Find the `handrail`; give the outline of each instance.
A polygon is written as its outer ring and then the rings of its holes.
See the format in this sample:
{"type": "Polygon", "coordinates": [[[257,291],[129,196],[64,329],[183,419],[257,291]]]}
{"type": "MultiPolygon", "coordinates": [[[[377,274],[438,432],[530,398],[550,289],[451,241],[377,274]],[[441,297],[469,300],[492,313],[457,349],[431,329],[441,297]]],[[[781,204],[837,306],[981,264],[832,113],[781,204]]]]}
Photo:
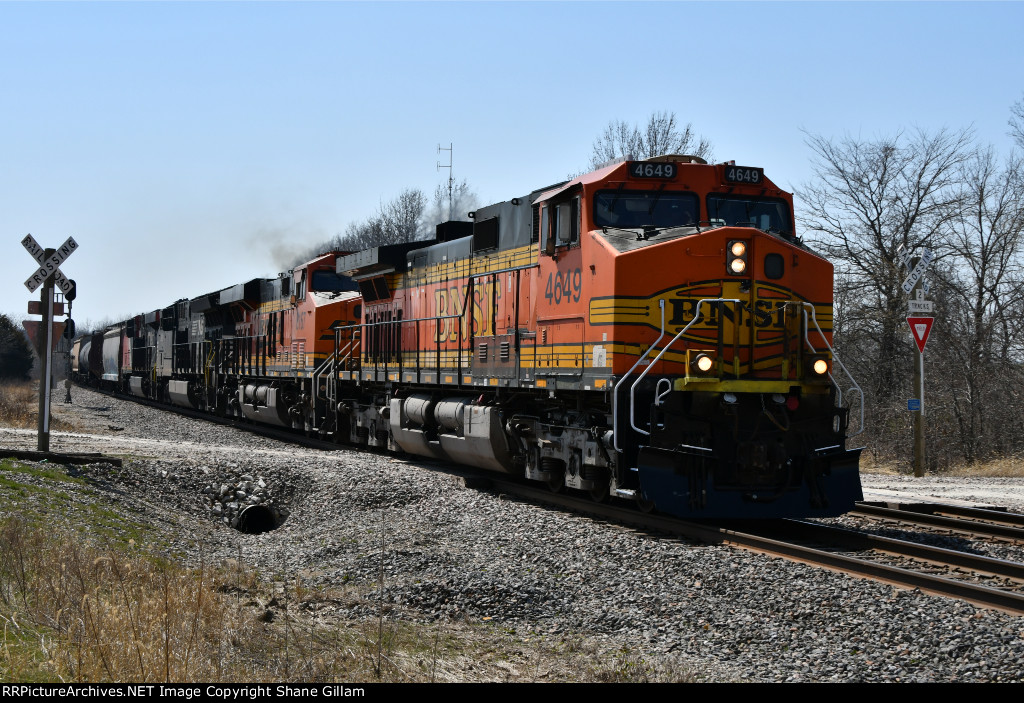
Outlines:
{"type": "Polygon", "coordinates": [[[213,362],[216,356],[216,350],[214,346],[211,342],[205,342],[204,340],[203,344],[209,344],[209,352],[206,357],[204,368],[204,379],[206,388],[210,387],[210,381],[211,369],[213,366],[213,362]]]}
{"type": "MultiPolygon", "coordinates": [[[[661,332],[659,336],[651,346],[639,357],[637,361],[622,378],[616,384],[613,389],[612,400],[612,406],[613,428],[612,432],[613,442],[613,447],[616,452],[622,452],[618,445],[618,414],[617,410],[618,400],[618,392],[619,388],[648,355],[651,351],[665,335],[665,299],[659,299],[659,305],[661,312],[661,332]]],[[[631,425],[632,423],[633,409],[631,404],[630,413],[631,425]]]]}
{"type": "MultiPolygon", "coordinates": [[[[339,351],[345,355],[340,360],[343,364],[342,368],[347,365],[348,360],[352,357],[352,353],[354,345],[357,346],[358,338],[353,335],[343,349],[336,349],[336,354],[339,351]]],[[[340,343],[340,338],[336,344],[336,348],[340,343]]]]}
{"type": "MultiPolygon", "coordinates": [[[[857,391],[860,404],[859,430],[847,437],[855,437],[864,431],[864,396],[862,390],[848,370],[838,357],[826,338],[817,322],[815,309],[813,303],[801,302],[803,309],[805,333],[805,341],[812,352],[817,351],[810,341],[807,308],[811,311],[810,319],[821,339],[831,354],[833,363],[837,364],[852,384],[847,393],[857,391]]],[[[838,391],[837,403],[842,406],[842,388],[831,372],[828,374],[831,381],[838,391]]]]}
{"type": "MultiPolygon", "coordinates": [[[[635,391],[636,387],[670,348],[700,319],[702,306],[705,302],[710,303],[722,303],[726,302],[739,304],[743,302],[738,299],[710,298],[703,298],[696,303],[694,318],[673,337],[650,363],[647,367],[638,377],[630,387],[630,423],[634,430],[648,436],[650,432],[637,427],[634,420],[635,416],[635,391]]],[[[681,444],[682,448],[710,451],[708,448],[681,444]]]]}
{"type": "Polygon", "coordinates": [[[329,373],[333,374],[337,352],[336,348],[324,361],[321,365],[314,370],[312,377],[312,382],[314,397],[320,397],[326,400],[331,400],[330,396],[327,392],[322,396],[320,396],[318,386],[318,379],[324,377],[329,373]]]}
{"type": "MultiPolygon", "coordinates": [[[[398,325],[409,323],[416,323],[415,329],[418,336],[420,322],[454,319],[462,319],[469,311],[469,301],[474,292],[473,286],[469,285],[463,298],[460,312],[455,314],[424,317],[371,321],[361,321],[355,324],[342,326],[332,327],[336,334],[336,338],[340,344],[340,332],[344,330],[360,330],[377,326],[398,325]]],[[[461,370],[461,359],[464,352],[462,341],[462,325],[458,325],[458,331],[459,337],[458,342],[459,366],[461,370]]],[[[438,349],[437,362],[438,373],[440,373],[441,361],[440,349],[438,349]]],[[[483,274],[469,275],[469,279],[477,277],[483,274]]],[[[400,358],[402,349],[396,350],[400,358]]],[[[470,339],[474,336],[471,328],[470,339]]],[[[387,360],[383,365],[387,368],[387,360]]],[[[380,366],[375,361],[374,366],[380,366]]],[[[472,315],[468,318],[472,322],[472,315]]]]}

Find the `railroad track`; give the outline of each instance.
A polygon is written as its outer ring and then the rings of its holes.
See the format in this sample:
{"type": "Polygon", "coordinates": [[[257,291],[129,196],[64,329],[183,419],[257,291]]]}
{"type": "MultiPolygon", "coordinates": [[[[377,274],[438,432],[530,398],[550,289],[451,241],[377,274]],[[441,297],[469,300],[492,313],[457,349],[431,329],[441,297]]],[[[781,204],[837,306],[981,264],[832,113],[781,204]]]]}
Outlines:
{"type": "MultiPolygon", "coordinates": [[[[634,505],[615,501],[600,504],[572,492],[557,494],[543,488],[499,475],[452,465],[423,461],[424,467],[460,476],[469,487],[486,489],[552,505],[610,520],[707,544],[727,545],[780,557],[902,587],[966,601],[979,606],[1024,615],[1024,564],[803,521],[790,520],[717,523],[698,523],[637,511],[634,505]]],[[[997,510],[982,510],[939,504],[878,504],[860,503],[851,516],[883,520],[906,526],[936,528],[974,536],[1024,542],[1024,516],[997,510]]],[[[329,450],[354,449],[283,429],[239,421],[132,397],[131,401],[313,448],[329,450]]]]}
{"type": "MultiPolygon", "coordinates": [[[[574,495],[553,494],[545,490],[490,476],[478,476],[476,480],[488,482],[496,490],[594,515],[603,519],[614,520],[708,544],[729,545],[825,568],[906,588],[915,588],[927,593],[966,601],[978,606],[1024,615],[1024,564],[814,523],[794,520],[764,521],[741,523],[695,523],[641,512],[612,503],[599,504],[574,495]]],[[[997,513],[1009,520],[1017,519],[1012,513],[997,513]]],[[[896,511],[913,515],[916,510],[896,511]]]]}
{"type": "Polygon", "coordinates": [[[1024,515],[1004,511],[931,503],[896,504],[858,503],[857,509],[848,514],[853,517],[864,517],[906,526],[936,528],[952,533],[957,533],[975,537],[996,537],[1024,544],[1024,515]]]}

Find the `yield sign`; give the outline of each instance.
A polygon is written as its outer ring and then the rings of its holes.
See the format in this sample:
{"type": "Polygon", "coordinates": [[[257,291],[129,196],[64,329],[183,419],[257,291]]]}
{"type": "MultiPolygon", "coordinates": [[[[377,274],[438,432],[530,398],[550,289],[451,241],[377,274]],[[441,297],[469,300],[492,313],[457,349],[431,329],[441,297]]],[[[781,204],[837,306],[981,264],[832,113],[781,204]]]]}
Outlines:
{"type": "Polygon", "coordinates": [[[912,334],[920,352],[923,354],[933,323],[934,317],[907,317],[912,334]]]}

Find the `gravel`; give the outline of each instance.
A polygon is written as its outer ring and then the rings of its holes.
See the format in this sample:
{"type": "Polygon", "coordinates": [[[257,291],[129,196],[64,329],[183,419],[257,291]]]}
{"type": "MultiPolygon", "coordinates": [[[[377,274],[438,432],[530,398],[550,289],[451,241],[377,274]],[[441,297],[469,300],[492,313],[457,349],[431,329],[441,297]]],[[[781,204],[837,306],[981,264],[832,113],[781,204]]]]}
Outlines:
{"type": "MultiPolygon", "coordinates": [[[[54,412],[84,431],[50,435],[53,451],[98,451],[132,458],[121,471],[99,464],[86,469],[99,485],[119,494],[127,513],[144,516],[164,529],[170,550],[187,562],[239,560],[265,573],[300,578],[310,586],[349,586],[379,591],[392,608],[390,616],[419,621],[463,620],[496,625],[509,631],[576,635],[611,651],[624,645],[642,652],[646,662],[687,667],[711,681],[791,682],[1003,682],[1024,680],[1024,619],[728,547],[697,545],[471,489],[430,464],[366,452],[309,450],[76,389],[72,405],[56,404],[54,412]],[[280,528],[260,534],[245,534],[231,528],[216,511],[209,491],[246,482],[264,482],[267,499],[283,509],[280,528]]],[[[1024,507],[1024,482],[1007,479],[927,479],[946,494],[973,495],[984,503],[1024,507]]],[[[925,485],[923,479],[865,475],[865,486],[888,490],[925,485]]],[[[0,446],[35,448],[35,432],[0,428],[0,446]]],[[[337,604],[353,617],[375,617],[378,611],[366,600],[337,604]]]]}

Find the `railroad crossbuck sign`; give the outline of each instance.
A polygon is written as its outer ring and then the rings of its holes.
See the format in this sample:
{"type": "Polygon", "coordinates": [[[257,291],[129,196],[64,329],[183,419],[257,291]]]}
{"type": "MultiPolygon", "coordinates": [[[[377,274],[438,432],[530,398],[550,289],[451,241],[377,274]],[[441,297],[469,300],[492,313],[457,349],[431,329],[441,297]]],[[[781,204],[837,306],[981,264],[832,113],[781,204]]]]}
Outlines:
{"type": "Polygon", "coordinates": [[[924,249],[915,268],[910,273],[903,283],[902,288],[904,292],[909,294],[923,275],[930,262],[933,258],[933,252],[928,249],[924,249]]]}
{"type": "Polygon", "coordinates": [[[933,323],[934,317],[917,317],[907,316],[907,320],[911,330],[912,334],[920,352],[923,354],[933,323]]]}
{"type": "Polygon", "coordinates": [[[73,284],[58,267],[78,248],[77,242],[71,236],[47,258],[45,250],[29,233],[21,242],[23,246],[36,261],[39,267],[25,282],[25,286],[31,293],[44,283],[49,276],[53,276],[55,284],[65,295],[72,290],[73,284]]]}

